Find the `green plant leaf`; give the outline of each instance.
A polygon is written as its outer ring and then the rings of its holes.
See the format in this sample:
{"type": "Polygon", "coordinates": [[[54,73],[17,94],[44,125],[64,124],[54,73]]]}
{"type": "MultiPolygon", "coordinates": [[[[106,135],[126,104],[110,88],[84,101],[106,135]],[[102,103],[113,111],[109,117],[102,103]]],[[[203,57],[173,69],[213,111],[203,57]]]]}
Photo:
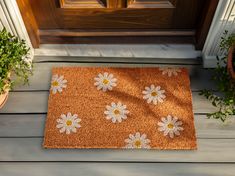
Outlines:
{"type": "Polygon", "coordinates": [[[231,80],[226,66],[227,62],[227,56],[229,48],[235,44],[235,34],[232,34],[228,35],[228,31],[224,31],[224,35],[221,39],[220,47],[222,51],[226,54],[224,57],[218,57],[217,55],[217,68],[214,69],[214,75],[212,76],[212,80],[216,83],[217,89],[216,91],[218,91],[221,93],[220,96],[216,95],[213,91],[209,90],[201,90],[198,95],[201,95],[208,99],[212,104],[214,106],[218,108],[218,111],[212,113],[208,113],[207,116],[209,118],[220,119],[223,123],[228,118],[233,115],[235,115],[235,81],[231,80]]]}
{"type": "Polygon", "coordinates": [[[29,49],[26,45],[26,42],[11,34],[4,28],[0,31],[0,94],[4,93],[8,88],[8,86],[11,90],[16,83],[23,84],[28,83],[29,79],[29,76],[32,75],[33,66],[31,57],[30,59],[29,56],[29,49]],[[10,72],[11,76],[10,78],[9,74],[10,72]],[[14,75],[14,78],[12,78],[12,75],[14,75]],[[5,86],[8,85],[7,87],[5,86]]]}

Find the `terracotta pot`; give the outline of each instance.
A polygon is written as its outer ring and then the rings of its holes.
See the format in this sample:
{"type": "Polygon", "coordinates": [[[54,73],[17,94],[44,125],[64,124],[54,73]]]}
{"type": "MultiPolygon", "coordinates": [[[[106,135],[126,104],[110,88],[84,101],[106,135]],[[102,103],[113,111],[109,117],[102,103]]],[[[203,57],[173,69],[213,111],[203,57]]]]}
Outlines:
{"type": "Polygon", "coordinates": [[[227,69],[230,76],[231,76],[232,80],[235,80],[235,72],[233,64],[233,60],[234,58],[235,59],[234,57],[233,59],[234,56],[234,51],[235,53],[234,49],[235,51],[235,45],[231,47],[230,47],[228,55],[227,65],[227,69]]]}
{"type": "Polygon", "coordinates": [[[10,80],[11,73],[10,72],[7,74],[7,78],[9,79],[4,80],[5,85],[3,89],[4,91],[5,89],[5,93],[1,94],[0,95],[0,108],[2,108],[6,102],[7,101],[10,88],[9,89],[9,84],[8,84],[10,80]]]}
{"type": "Polygon", "coordinates": [[[6,93],[2,94],[0,94],[0,107],[1,109],[6,102],[7,101],[9,92],[7,91],[6,93]]]}

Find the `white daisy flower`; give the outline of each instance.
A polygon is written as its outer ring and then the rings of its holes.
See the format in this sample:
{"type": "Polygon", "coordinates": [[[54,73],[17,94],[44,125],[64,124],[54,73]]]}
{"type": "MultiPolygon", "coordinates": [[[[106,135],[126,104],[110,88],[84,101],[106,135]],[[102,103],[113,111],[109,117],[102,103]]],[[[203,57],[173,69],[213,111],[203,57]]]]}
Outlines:
{"type": "Polygon", "coordinates": [[[66,114],[68,115],[62,114],[61,115],[59,119],[57,119],[57,123],[56,128],[60,129],[60,133],[64,133],[65,132],[66,134],[70,134],[71,132],[75,133],[77,132],[77,128],[79,128],[82,126],[78,123],[82,120],[79,118],[78,118],[77,114],[72,115],[70,112],[68,113],[66,114]]]}
{"type": "Polygon", "coordinates": [[[56,94],[58,90],[59,93],[63,92],[62,91],[62,89],[67,87],[66,82],[67,84],[67,80],[65,80],[63,75],[59,76],[57,74],[52,76],[51,86],[50,90],[51,89],[53,94],[56,94]]]}
{"type": "Polygon", "coordinates": [[[153,102],[154,106],[155,105],[158,103],[162,103],[163,101],[166,97],[164,93],[165,93],[165,90],[161,90],[161,87],[160,86],[156,86],[156,88],[153,84],[149,87],[145,87],[145,89],[142,93],[144,94],[143,99],[147,99],[147,103],[149,103],[153,102]]]}
{"type": "Polygon", "coordinates": [[[109,74],[106,72],[103,74],[99,73],[97,77],[93,79],[97,82],[94,83],[95,87],[96,85],[98,90],[102,89],[104,92],[108,90],[112,90],[113,87],[118,85],[116,84],[117,80],[116,78],[114,78],[113,74],[109,74]]]}
{"type": "Polygon", "coordinates": [[[136,133],[133,135],[134,134],[130,134],[128,139],[125,139],[126,144],[127,143],[125,147],[126,148],[142,148],[149,149],[151,148],[149,144],[150,142],[150,140],[146,138],[147,136],[146,134],[142,134],[142,135],[138,132],[136,133]]]}
{"type": "Polygon", "coordinates": [[[167,67],[165,68],[159,68],[160,71],[162,71],[162,75],[163,75],[167,74],[169,78],[170,77],[173,76],[177,76],[179,72],[180,74],[181,70],[182,69],[177,68],[173,68],[167,67]]]}
{"type": "Polygon", "coordinates": [[[130,112],[125,108],[127,108],[126,105],[125,105],[120,102],[119,101],[116,105],[116,103],[112,102],[110,107],[108,104],[106,107],[107,111],[104,111],[105,116],[106,114],[106,119],[109,120],[111,119],[113,123],[120,122],[118,123],[122,122],[122,119],[127,119],[127,114],[130,112]]]}
{"type": "Polygon", "coordinates": [[[180,131],[183,131],[184,130],[182,126],[181,128],[182,122],[183,121],[179,121],[177,117],[174,117],[170,115],[168,115],[165,119],[164,117],[160,120],[162,120],[162,122],[158,122],[158,126],[159,126],[158,130],[164,132],[164,136],[170,135],[169,136],[171,137],[169,138],[174,138],[174,134],[175,135],[179,136],[180,134],[179,130],[180,131]]]}

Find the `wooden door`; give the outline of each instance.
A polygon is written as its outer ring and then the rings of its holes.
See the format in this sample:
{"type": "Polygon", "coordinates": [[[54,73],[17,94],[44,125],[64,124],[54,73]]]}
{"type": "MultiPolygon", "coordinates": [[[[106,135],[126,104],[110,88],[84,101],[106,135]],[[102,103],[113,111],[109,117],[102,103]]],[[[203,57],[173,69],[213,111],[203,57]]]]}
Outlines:
{"type": "MultiPolygon", "coordinates": [[[[208,0],[17,0],[25,22],[34,45],[36,47],[41,43],[110,43],[133,42],[137,43],[148,42],[162,42],[164,41],[173,42],[194,42],[197,27],[202,20],[204,11],[208,9],[212,3],[208,0]]],[[[213,3],[215,7],[217,3],[213,3]]]]}

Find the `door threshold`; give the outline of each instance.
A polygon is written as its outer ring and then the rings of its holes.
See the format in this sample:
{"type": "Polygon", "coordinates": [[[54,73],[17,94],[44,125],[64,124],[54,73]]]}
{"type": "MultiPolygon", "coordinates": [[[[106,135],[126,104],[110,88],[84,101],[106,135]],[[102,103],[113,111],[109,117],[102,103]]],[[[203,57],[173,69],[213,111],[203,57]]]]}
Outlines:
{"type": "Polygon", "coordinates": [[[195,50],[195,46],[191,44],[108,44],[110,45],[104,44],[42,44],[39,48],[34,50],[35,56],[65,56],[88,57],[95,57],[130,58],[150,58],[173,59],[171,58],[180,59],[196,59],[201,58],[202,54],[200,50],[195,50]]]}

